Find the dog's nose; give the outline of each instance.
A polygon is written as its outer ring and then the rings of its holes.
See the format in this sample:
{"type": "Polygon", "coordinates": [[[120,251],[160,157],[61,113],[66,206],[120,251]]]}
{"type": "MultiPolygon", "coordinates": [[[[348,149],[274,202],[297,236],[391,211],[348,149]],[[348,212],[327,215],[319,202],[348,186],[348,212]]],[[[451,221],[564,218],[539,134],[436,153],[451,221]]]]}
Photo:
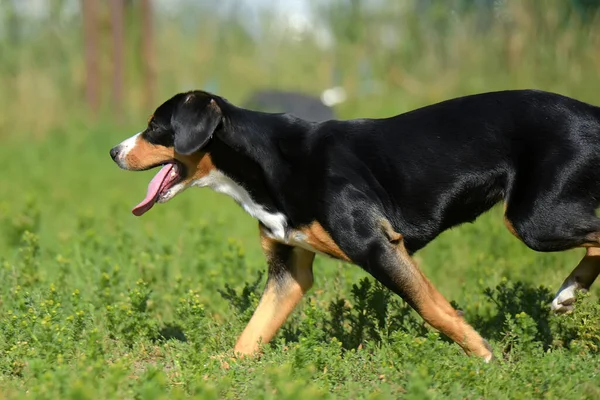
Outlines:
{"type": "Polygon", "coordinates": [[[119,146],[115,146],[117,147],[113,147],[110,151],[110,155],[113,160],[117,160],[116,159],[119,154],[119,146]]]}

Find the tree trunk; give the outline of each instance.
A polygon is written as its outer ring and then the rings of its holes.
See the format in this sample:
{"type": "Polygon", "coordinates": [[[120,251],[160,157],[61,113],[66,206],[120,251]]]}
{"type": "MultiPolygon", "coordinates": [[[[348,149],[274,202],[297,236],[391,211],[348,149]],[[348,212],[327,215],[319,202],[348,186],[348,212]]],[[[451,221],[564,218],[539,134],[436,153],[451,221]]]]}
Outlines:
{"type": "Polygon", "coordinates": [[[153,29],[152,8],[151,0],[141,0],[142,24],[142,35],[141,42],[142,50],[143,83],[145,92],[144,97],[144,106],[148,109],[155,107],[154,101],[155,91],[155,78],[153,29]]]}
{"type": "Polygon", "coordinates": [[[113,109],[115,118],[121,123],[123,115],[123,95],[124,73],[124,13],[124,5],[123,0],[110,0],[110,9],[112,29],[113,49],[113,83],[112,87],[113,109]]]}
{"type": "Polygon", "coordinates": [[[82,7],[84,31],[84,48],[86,71],[85,96],[87,104],[94,116],[97,116],[99,105],[99,80],[98,47],[98,21],[97,17],[98,13],[96,0],[82,0],[82,7]]]}

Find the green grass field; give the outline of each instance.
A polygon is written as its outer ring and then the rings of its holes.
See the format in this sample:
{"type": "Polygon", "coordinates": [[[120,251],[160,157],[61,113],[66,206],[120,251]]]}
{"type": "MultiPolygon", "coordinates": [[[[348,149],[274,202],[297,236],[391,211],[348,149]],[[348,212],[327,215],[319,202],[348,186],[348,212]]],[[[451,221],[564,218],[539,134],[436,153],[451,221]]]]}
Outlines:
{"type": "Polygon", "coordinates": [[[152,171],[136,173],[119,170],[111,161],[107,150],[132,132],[111,127],[90,129],[82,126],[78,132],[53,132],[34,145],[18,139],[6,141],[0,151],[1,234],[0,287],[0,387],[2,398],[69,399],[128,398],[265,398],[282,399],[319,398],[545,398],[576,399],[600,397],[600,306],[597,289],[584,298],[574,314],[557,318],[549,313],[548,304],[558,286],[578,261],[582,253],[535,254],[507,232],[501,221],[501,209],[495,209],[474,223],[445,233],[416,257],[423,269],[442,292],[464,310],[468,320],[492,343],[497,360],[489,365],[463,355],[459,347],[427,328],[412,310],[356,267],[317,256],[315,268],[316,285],[259,360],[233,360],[230,351],[254,309],[266,278],[255,222],[227,198],[204,189],[193,189],[137,219],[129,211],[144,194],[152,171]]]}

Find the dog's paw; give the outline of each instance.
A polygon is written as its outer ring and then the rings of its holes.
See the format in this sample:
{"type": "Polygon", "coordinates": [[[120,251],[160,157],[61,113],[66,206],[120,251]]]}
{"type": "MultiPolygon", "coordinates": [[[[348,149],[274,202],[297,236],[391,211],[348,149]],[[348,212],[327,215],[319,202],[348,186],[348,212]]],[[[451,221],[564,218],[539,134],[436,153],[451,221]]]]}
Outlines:
{"type": "Polygon", "coordinates": [[[554,312],[559,314],[563,314],[571,312],[574,308],[574,304],[576,299],[576,295],[579,290],[583,290],[577,282],[571,282],[560,288],[552,302],[551,308],[554,312]]]}
{"type": "Polygon", "coordinates": [[[489,352],[489,354],[484,356],[484,359],[485,363],[489,363],[494,361],[495,357],[494,358],[493,350],[491,346],[487,340],[483,339],[483,343],[486,348],[489,352]]]}

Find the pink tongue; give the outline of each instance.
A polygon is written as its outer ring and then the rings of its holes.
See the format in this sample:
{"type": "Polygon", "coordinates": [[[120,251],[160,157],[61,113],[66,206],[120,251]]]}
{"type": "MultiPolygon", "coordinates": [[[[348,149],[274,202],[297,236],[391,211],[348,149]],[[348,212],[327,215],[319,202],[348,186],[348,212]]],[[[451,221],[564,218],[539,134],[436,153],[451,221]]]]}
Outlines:
{"type": "Polygon", "coordinates": [[[175,164],[167,164],[161,168],[161,169],[154,177],[150,182],[148,186],[146,197],[143,201],[133,208],[132,213],[137,216],[141,216],[146,212],[151,209],[156,202],[158,195],[160,189],[163,183],[169,175],[174,165],[175,164]]]}

